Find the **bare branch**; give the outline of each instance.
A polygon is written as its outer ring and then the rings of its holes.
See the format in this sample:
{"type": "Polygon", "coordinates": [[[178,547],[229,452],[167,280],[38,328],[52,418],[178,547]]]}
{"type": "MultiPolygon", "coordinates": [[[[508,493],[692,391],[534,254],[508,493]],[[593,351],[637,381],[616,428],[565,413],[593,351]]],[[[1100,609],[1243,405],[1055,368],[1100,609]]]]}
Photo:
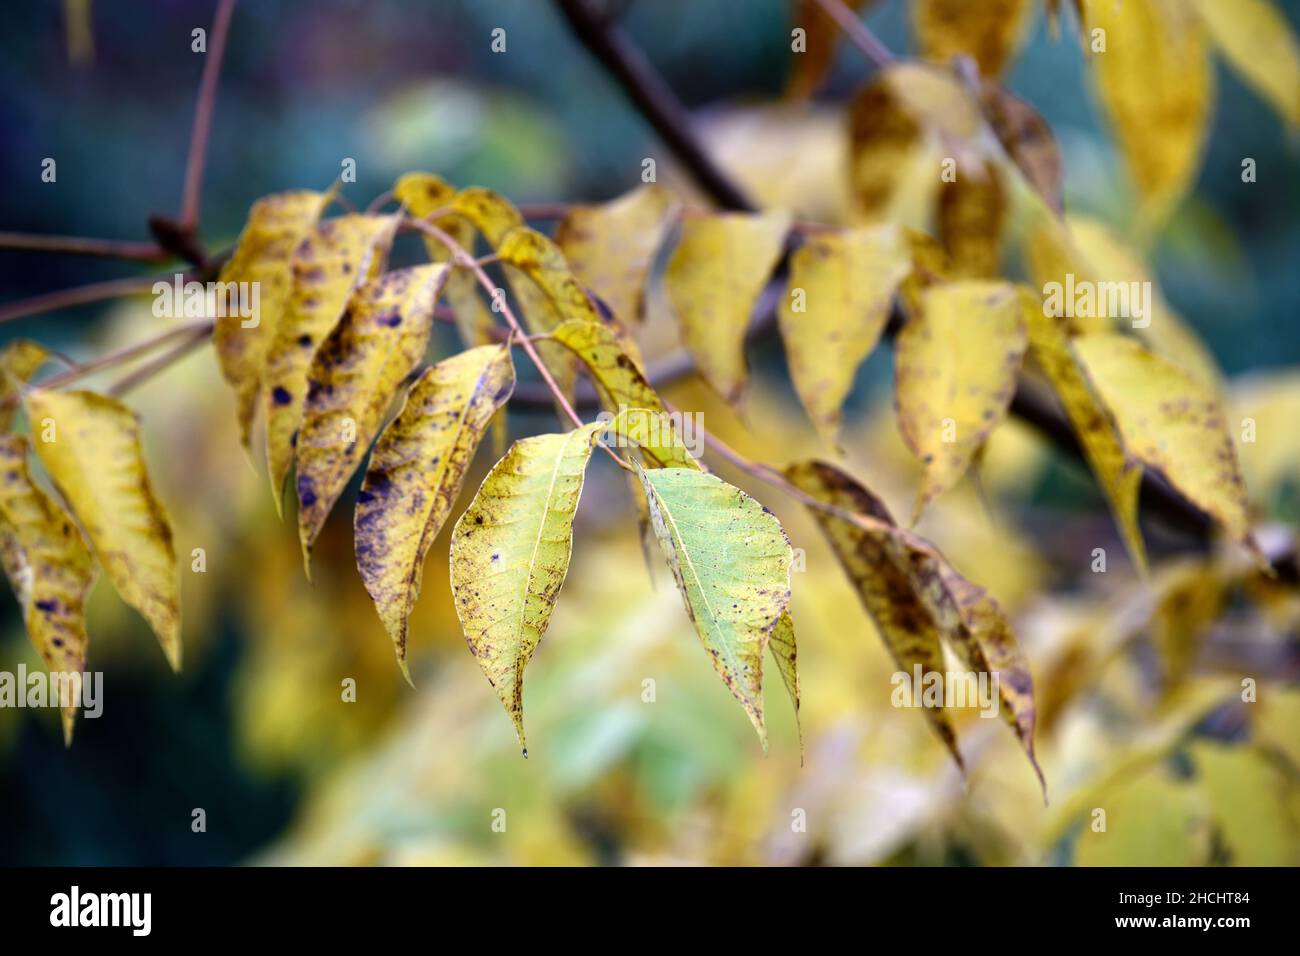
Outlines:
{"type": "Polygon", "coordinates": [[[151,243],[64,236],[56,236],[8,232],[0,232],[0,249],[21,250],[97,256],[127,260],[144,261],[159,261],[167,258],[168,253],[156,244],[151,243]]]}
{"type": "Polygon", "coordinates": [[[235,0],[218,0],[201,79],[187,162],[179,224],[183,230],[192,231],[197,228],[200,202],[207,148],[224,50],[235,0]]]}

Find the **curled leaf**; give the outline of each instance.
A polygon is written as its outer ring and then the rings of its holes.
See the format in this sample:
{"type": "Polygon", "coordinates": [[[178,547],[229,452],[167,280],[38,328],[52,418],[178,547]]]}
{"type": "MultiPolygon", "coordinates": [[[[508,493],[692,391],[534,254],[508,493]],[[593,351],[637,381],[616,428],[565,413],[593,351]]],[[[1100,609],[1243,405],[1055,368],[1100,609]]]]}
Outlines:
{"type": "MultiPolygon", "coordinates": [[[[0,561],[18,600],[29,638],[51,673],[70,686],[85,668],[87,643],[85,603],[97,575],[93,560],[74,522],[32,479],[27,466],[28,444],[24,437],[5,433],[0,440],[0,561]]],[[[80,698],[72,698],[61,708],[65,743],[70,743],[80,698]]]]}
{"type": "Polygon", "coordinates": [[[444,360],[424,372],[409,389],[402,409],[377,440],[358,498],[354,518],[357,567],[395,648],[400,667],[406,672],[408,620],[421,588],[423,564],[429,548],[441,530],[461,490],[467,470],[490,422],[512,393],[515,379],[509,349],[504,346],[481,346],[444,360]]]}
{"type": "Polygon", "coordinates": [[[343,316],[316,352],[307,375],[308,387],[302,424],[296,445],[297,468],[298,526],[305,563],[309,561],[311,548],[328,515],[379,430],[385,414],[405,379],[423,360],[431,336],[434,306],[450,268],[445,264],[435,264],[387,272],[358,289],[343,316]]]}
{"type": "Polygon", "coordinates": [[[454,527],[451,546],[451,585],[454,604],[469,646],[512,720],[526,756],[527,751],[522,716],[522,673],[541,640],[568,571],[572,547],[572,523],[582,489],[585,470],[603,423],[593,423],[566,433],[535,436],[517,441],[486,477],[473,501],[454,527]]]}
{"type": "Polygon", "coordinates": [[[179,574],[170,521],[154,492],[142,453],[139,422],[134,413],[114,399],[83,391],[63,392],[36,390],[25,396],[25,409],[34,433],[41,437],[33,443],[38,457],[66,500],[112,584],[125,602],[141,613],[155,633],[173,670],[180,670],[182,653],[179,606],[179,574]]]}

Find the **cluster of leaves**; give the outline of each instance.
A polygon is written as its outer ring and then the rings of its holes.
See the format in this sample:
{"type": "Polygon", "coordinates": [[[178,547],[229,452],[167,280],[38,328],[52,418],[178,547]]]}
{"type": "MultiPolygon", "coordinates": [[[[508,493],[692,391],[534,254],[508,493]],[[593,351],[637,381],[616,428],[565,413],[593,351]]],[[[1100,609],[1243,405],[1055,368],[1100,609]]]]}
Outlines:
{"type": "MultiPolygon", "coordinates": [[[[899,430],[924,469],[914,517],[964,477],[1007,412],[1021,373],[1037,374],[1055,393],[1077,434],[1137,567],[1147,563],[1136,511],[1142,468],[1156,469],[1236,540],[1253,547],[1244,488],[1210,360],[1166,304],[1141,341],[1103,320],[1079,319],[1024,285],[1001,278],[1003,228],[1015,186],[1038,213],[1024,261],[1034,279],[1140,273],[1139,259],[1102,230],[1060,217],[1060,156],[1042,119],[993,80],[1011,55],[1027,3],[917,3],[919,32],[928,55],[972,54],[984,79],[924,62],[895,62],[877,73],[849,107],[856,224],[837,228],[795,223],[788,213],[688,210],[653,183],[604,205],[572,208],[552,239],[533,229],[507,199],[485,188],[456,189],[434,174],[408,173],[392,189],[400,211],[325,216],[333,191],[277,193],[256,202],[221,281],[260,284],[260,322],[249,328],[237,312],[216,320],[213,345],[234,393],[245,448],[263,420],[267,468],[276,505],[292,471],[304,565],[330,512],[370,451],[354,513],[356,564],[405,673],[408,623],[429,548],[452,515],[475,452],[515,391],[514,346],[534,360],[573,430],[519,439],[493,466],[451,532],[451,592],[468,644],[524,741],[522,673],[542,639],[569,567],[574,519],[590,457],[598,443],[627,471],[644,530],[652,530],[712,664],[766,743],[761,680],[769,650],[798,710],[797,652],[789,605],[792,547],[773,513],[712,473],[689,452],[646,373],[636,336],[655,259],[671,243],[662,285],[698,374],[730,403],[742,403],[747,381],[745,336],[762,292],[786,272],[778,321],[796,391],[818,433],[833,447],[854,376],[901,308],[894,358],[899,430]],[[388,254],[400,228],[422,231],[430,262],[389,271],[388,254]],[[451,315],[467,349],[425,367],[435,318],[451,315]],[[585,424],[571,412],[577,378],[588,377],[607,415],[585,424]],[[918,201],[930,212],[934,235],[898,224],[918,201]],[[484,270],[499,266],[522,322],[484,270]],[[949,163],[959,176],[934,176],[949,163]]],[[[135,417],[112,398],[23,386],[46,356],[23,342],[4,354],[9,406],[22,400],[38,454],[67,508],[30,478],[27,439],[8,433],[0,505],[5,569],[23,606],[31,638],[52,669],[81,670],[85,661],[84,599],[98,561],[123,597],[153,625],[173,666],[180,664],[177,570],[169,524],[148,483],[135,417]]],[[[783,471],[756,468],[810,507],[899,668],[941,671],[946,647],[975,672],[997,675],[1003,713],[1032,762],[1035,708],[1031,679],[1007,617],[991,596],[955,571],[934,545],[895,523],[879,498],[837,464],[800,460],[783,471]]],[[[1187,180],[1187,163],[1142,153],[1165,138],[1148,130],[1130,143],[1126,126],[1187,112],[1151,97],[1183,95],[1182,85],[1152,81],[1140,46],[1157,7],[1197,9],[1176,21],[1195,32],[1221,18],[1174,0],[1084,5],[1084,23],[1103,18],[1111,46],[1097,62],[1098,84],[1152,216],[1162,214],[1187,180]]],[[[927,706],[925,715],[959,764],[962,760],[949,714],[927,706]]],[[[824,70],[824,52],[800,68],[824,70]]]]}

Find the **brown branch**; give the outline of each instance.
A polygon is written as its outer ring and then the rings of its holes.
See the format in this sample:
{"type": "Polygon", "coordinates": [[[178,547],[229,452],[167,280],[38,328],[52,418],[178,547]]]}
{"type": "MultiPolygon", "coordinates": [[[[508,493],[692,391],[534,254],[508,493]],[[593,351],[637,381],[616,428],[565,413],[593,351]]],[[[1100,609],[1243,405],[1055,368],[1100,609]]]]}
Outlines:
{"type": "Polygon", "coordinates": [[[157,261],[167,258],[168,253],[156,244],[151,243],[64,236],[55,236],[7,232],[0,232],[0,249],[21,250],[96,256],[138,261],[157,261]]]}
{"type": "Polygon", "coordinates": [[[218,0],[201,78],[187,162],[180,215],[178,224],[183,231],[193,232],[197,229],[200,201],[207,148],[224,50],[235,0],[218,0]]]}
{"type": "Polygon", "coordinates": [[[143,293],[151,288],[157,277],[132,277],[89,284],[39,295],[0,306],[0,324],[42,313],[83,304],[120,298],[143,293]]]}
{"type": "Polygon", "coordinates": [[[814,0],[824,12],[835,21],[846,36],[869,59],[878,67],[884,67],[893,62],[894,58],[891,52],[860,19],[857,14],[840,0],[814,0]]]}

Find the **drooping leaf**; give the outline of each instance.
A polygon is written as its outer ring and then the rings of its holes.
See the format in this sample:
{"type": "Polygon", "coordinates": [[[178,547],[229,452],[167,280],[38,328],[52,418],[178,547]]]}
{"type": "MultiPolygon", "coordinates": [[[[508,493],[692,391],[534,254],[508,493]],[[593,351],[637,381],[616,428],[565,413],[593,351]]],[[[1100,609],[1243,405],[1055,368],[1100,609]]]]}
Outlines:
{"type": "Polygon", "coordinates": [[[779,619],[769,639],[769,648],[779,673],[790,697],[795,713],[796,725],[799,729],[800,743],[802,750],[802,734],[799,715],[800,707],[800,689],[797,665],[797,646],[793,621],[788,609],[779,619]]]}
{"type": "Polygon", "coordinates": [[[1061,154],[1057,141],[1046,121],[1037,110],[999,85],[990,81],[984,87],[981,104],[990,128],[1006,153],[1028,183],[1052,211],[1059,215],[1063,212],[1063,172],[1061,154]]]}
{"type": "Polygon", "coordinates": [[[748,375],[743,345],[752,310],[782,252],[784,240],[790,224],[790,216],[782,211],[763,214],[725,213],[687,215],[683,221],[680,239],[666,268],[663,285],[680,324],[684,342],[706,382],[729,402],[739,402],[748,375]]]}
{"type": "Polygon", "coordinates": [[[602,405],[610,413],[615,414],[622,408],[641,408],[664,411],[663,403],[644,375],[635,358],[626,351],[623,340],[613,327],[596,322],[570,319],[558,325],[552,332],[553,341],[569,350],[582,361],[587,368],[602,405]]]}
{"type": "Polygon", "coordinates": [[[236,311],[216,319],[212,339],[223,375],[234,389],[241,443],[249,450],[252,424],[261,394],[268,350],[290,296],[292,280],[291,256],[315,225],[332,199],[332,192],[294,191],[266,196],[254,203],[230,260],[221,270],[221,283],[257,283],[257,315],[245,317],[236,311]]]}
{"type": "Polygon", "coordinates": [[[983,161],[958,171],[955,180],[941,184],[938,194],[936,215],[938,236],[948,255],[950,274],[962,278],[987,278],[999,275],[1002,245],[1002,233],[1008,210],[1008,198],[1001,174],[993,162],[983,161]]]}
{"type": "MultiPolygon", "coordinates": [[[[803,100],[815,93],[834,61],[836,45],[843,31],[817,0],[794,0],[793,6],[792,29],[804,30],[804,50],[794,52],[792,69],[787,86],[787,96],[803,100]]],[[[845,6],[855,12],[861,11],[871,0],[846,0],[845,6]]]]}
{"type": "Polygon", "coordinates": [[[958,482],[994,427],[1003,420],[1012,397],[1027,342],[1025,309],[1017,289],[1006,282],[968,280],[927,288],[895,342],[895,386],[900,430],[909,447],[925,466],[915,512],[918,517],[928,503],[958,482]]]}
{"type": "Polygon", "coordinates": [[[576,277],[609,305],[617,319],[624,324],[638,323],[643,318],[646,281],[656,253],[668,228],[675,203],[671,194],[655,184],[648,184],[601,205],[572,207],[556,230],[555,240],[576,277]]]}
{"type": "Polygon", "coordinates": [[[379,431],[385,414],[405,379],[423,360],[431,335],[435,303],[451,268],[443,263],[387,272],[356,291],[345,313],[315,353],[307,376],[308,390],[296,448],[299,535],[306,565],[314,542],[329,513],[379,431]]]}
{"type": "Polygon", "coordinates": [[[1227,61],[1251,87],[1266,99],[1292,127],[1300,125],[1300,44],[1287,19],[1270,0],[1236,0],[1227,4],[1214,0],[1192,0],[1192,4],[1204,22],[1212,39],[1227,61]]]}
{"type": "Polygon", "coordinates": [[[135,413],[113,399],[84,391],[60,392],[39,389],[25,396],[25,410],[35,436],[34,449],[88,538],[93,551],[122,599],[142,614],[155,633],[172,668],[179,672],[182,654],[179,607],[179,574],[170,521],[154,492],[142,453],[139,422],[135,413]]]}
{"type": "Polygon", "coordinates": [[[399,664],[410,680],[406,665],[408,619],[420,592],[424,559],[454,506],[473,457],[491,420],[512,394],[515,378],[509,350],[506,346],[481,346],[444,360],[424,372],[409,389],[403,408],[376,441],[358,499],[354,518],[357,567],[395,648],[399,664]]]}
{"type": "Polygon", "coordinates": [[[1213,99],[1213,73],[1203,24],[1193,8],[1180,0],[1085,0],[1084,47],[1104,39],[1104,52],[1091,53],[1090,62],[1098,93],[1141,199],[1144,223],[1159,224],[1187,190],[1199,164],[1209,124],[1213,99]]]}
{"type": "Polygon", "coordinates": [[[282,488],[293,459],[295,438],[300,425],[307,391],[307,373],[317,348],[336,325],[356,289],[382,272],[400,217],[391,216],[347,215],[320,223],[298,247],[292,258],[292,292],[267,352],[266,380],[268,469],[277,510],[281,507],[282,488]]]}
{"type": "Polygon", "coordinates": [[[572,545],[572,524],[590,455],[604,423],[593,423],[567,433],[541,435],[517,441],[486,477],[472,503],[455,525],[451,546],[451,585],[454,604],[470,648],[513,721],[521,746],[527,754],[522,715],[522,673],[540,642],[568,570],[572,545]]]}
{"type": "Polygon", "coordinates": [[[983,75],[995,76],[1001,73],[1007,63],[1016,53],[1023,39],[1028,17],[1033,8],[1032,0],[914,0],[911,4],[915,31],[924,57],[944,62],[959,54],[971,55],[983,75]]]}
{"type": "MultiPolygon", "coordinates": [[[[944,671],[942,644],[947,643],[971,672],[995,677],[999,711],[1013,729],[1044,789],[1045,784],[1034,754],[1035,706],[1030,672],[1011,627],[996,601],[984,590],[960,575],[929,542],[895,525],[884,503],[849,475],[825,462],[805,461],[790,466],[786,473],[791,482],[815,499],[840,510],[840,515],[810,508],[898,667],[910,677],[918,666],[922,674],[944,671]]],[[[945,708],[928,706],[923,708],[934,730],[964,772],[964,767],[951,721],[945,708]]]]}
{"type": "Polygon", "coordinates": [[[1145,546],[1137,520],[1139,493],[1142,474],[1141,466],[1128,452],[1114,418],[1103,402],[1073,349],[1063,327],[1063,320],[1046,314],[1030,304],[1026,308],[1031,354],[1046,376],[1065,411],[1082,446],[1085,456],[1106,498],[1128,552],[1140,574],[1146,574],[1145,546]]]}
{"type": "Polygon", "coordinates": [[[640,471],[654,530],[692,621],[717,672],[749,716],[766,750],[767,740],[762,697],[763,654],[780,619],[785,615],[790,599],[790,571],[794,555],[788,539],[778,520],[754,499],[714,475],[691,469],[667,468],[640,471]]]}
{"type": "Polygon", "coordinates": [[[1096,334],[1076,339],[1074,345],[1102,399],[1115,417],[1128,448],[1147,465],[1159,469],[1184,496],[1216,520],[1233,540],[1254,548],[1250,532],[1249,509],[1237,455],[1221,403],[1216,393],[1178,366],[1145,350],[1136,340],[1116,334],[1096,334]]]}
{"type": "MultiPolygon", "coordinates": [[[[458,330],[467,346],[485,345],[490,341],[494,320],[480,294],[477,278],[467,270],[457,269],[449,274],[444,285],[443,297],[453,312],[458,330]]],[[[394,186],[393,194],[413,218],[425,219],[441,210],[452,208],[456,190],[441,177],[428,173],[411,172],[402,176],[394,186]]],[[[447,233],[463,248],[473,254],[475,225],[461,215],[447,215],[439,218],[434,224],[447,233]]],[[[448,262],[451,258],[451,251],[434,236],[422,235],[427,252],[432,262],[448,262]]]]}
{"type": "Polygon", "coordinates": [[[462,217],[474,226],[492,248],[496,249],[509,231],[524,224],[524,218],[511,202],[496,192],[482,187],[468,187],[456,193],[451,202],[451,207],[455,214],[462,217]]]}
{"type": "Polygon", "coordinates": [[[857,369],[875,347],[886,324],[896,288],[912,267],[910,249],[898,230],[892,227],[872,227],[814,234],[791,255],[788,288],[777,315],[795,390],[821,437],[833,446],[837,443],[843,403],[852,388],[857,369]]]}
{"type": "Polygon", "coordinates": [[[17,405],[17,393],[20,386],[28,382],[35,373],[49,359],[49,354],[43,346],[31,340],[20,339],[9,343],[0,352],[0,431],[7,431],[11,428],[17,405]]]}
{"type": "Polygon", "coordinates": [[[909,169],[917,164],[924,140],[923,125],[907,111],[891,86],[880,77],[876,77],[855,96],[849,107],[850,179],[857,220],[867,222],[895,221],[896,198],[902,190],[909,169]]]}
{"type": "MultiPolygon", "coordinates": [[[[2,434],[0,442],[0,532],[0,561],[18,600],[29,638],[52,675],[80,675],[85,666],[87,641],[84,604],[97,576],[90,552],[71,518],[32,480],[27,466],[28,441],[20,435],[2,434]]],[[[71,698],[61,710],[65,743],[70,743],[80,698],[71,698]]]]}

